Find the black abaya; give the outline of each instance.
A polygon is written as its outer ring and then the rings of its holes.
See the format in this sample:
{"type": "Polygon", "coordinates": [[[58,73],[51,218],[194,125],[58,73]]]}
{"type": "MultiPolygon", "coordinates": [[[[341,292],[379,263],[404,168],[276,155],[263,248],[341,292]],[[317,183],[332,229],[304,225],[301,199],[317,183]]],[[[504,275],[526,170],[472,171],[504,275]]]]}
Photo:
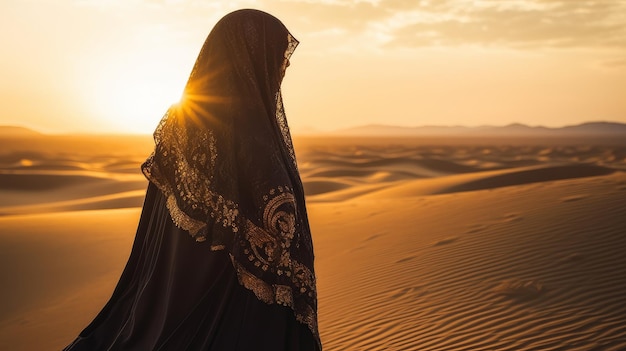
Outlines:
{"type": "Polygon", "coordinates": [[[313,248],[304,195],[282,101],[280,87],[290,57],[299,43],[278,19],[262,11],[246,9],[233,12],[223,17],[209,34],[199,54],[180,102],[168,109],[154,133],[155,149],[140,168],[150,183],[130,258],[111,299],[95,319],[66,350],[272,350],[321,350],[317,321],[317,298],[313,248]]]}
{"type": "Polygon", "coordinates": [[[111,299],[93,321],[65,351],[90,350],[263,350],[317,350],[317,344],[307,326],[297,321],[289,307],[263,303],[249,290],[240,285],[227,251],[211,251],[210,246],[200,244],[173,223],[163,195],[151,182],[148,189],[131,255],[111,299]]]}

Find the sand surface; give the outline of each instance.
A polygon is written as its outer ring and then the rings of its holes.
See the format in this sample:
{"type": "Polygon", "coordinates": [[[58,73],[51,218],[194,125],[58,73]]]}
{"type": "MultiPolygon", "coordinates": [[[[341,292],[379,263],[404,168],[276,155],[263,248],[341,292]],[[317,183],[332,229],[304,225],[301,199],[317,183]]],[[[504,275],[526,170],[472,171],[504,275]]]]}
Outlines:
{"type": "MultiPolygon", "coordinates": [[[[320,330],[325,350],[626,350],[626,158],[626,145],[590,140],[465,140],[319,139],[296,139],[300,168],[305,184],[316,253],[320,330]]],[[[108,299],[129,255],[147,183],[137,171],[140,163],[150,151],[149,138],[97,139],[97,148],[89,138],[32,137],[0,141],[0,306],[0,350],[56,350],[68,343],[87,325],[108,299]]]]}

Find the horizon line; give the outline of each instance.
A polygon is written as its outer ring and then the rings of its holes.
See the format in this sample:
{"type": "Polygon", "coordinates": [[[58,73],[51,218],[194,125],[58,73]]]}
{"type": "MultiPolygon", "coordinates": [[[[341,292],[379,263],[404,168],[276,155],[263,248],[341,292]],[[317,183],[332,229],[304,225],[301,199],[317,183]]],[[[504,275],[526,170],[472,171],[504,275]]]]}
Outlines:
{"type": "MultiPolygon", "coordinates": [[[[533,125],[527,124],[520,122],[513,122],[501,125],[486,124],[476,125],[464,125],[460,124],[450,125],[443,124],[439,125],[432,124],[416,125],[400,125],[376,123],[372,123],[356,125],[330,130],[321,130],[311,126],[307,126],[291,128],[291,133],[297,135],[303,135],[307,134],[314,135],[330,135],[362,128],[393,128],[409,130],[423,128],[465,128],[469,129],[486,128],[503,128],[517,126],[539,129],[555,130],[592,124],[613,124],[626,126],[626,122],[610,120],[590,120],[582,122],[557,126],[533,125]]],[[[112,131],[99,132],[95,131],[68,131],[54,132],[42,131],[36,128],[20,125],[0,125],[0,131],[3,129],[14,129],[21,130],[22,133],[29,133],[50,136],[152,136],[153,131],[147,132],[126,132],[122,131],[118,132],[112,131]]]]}

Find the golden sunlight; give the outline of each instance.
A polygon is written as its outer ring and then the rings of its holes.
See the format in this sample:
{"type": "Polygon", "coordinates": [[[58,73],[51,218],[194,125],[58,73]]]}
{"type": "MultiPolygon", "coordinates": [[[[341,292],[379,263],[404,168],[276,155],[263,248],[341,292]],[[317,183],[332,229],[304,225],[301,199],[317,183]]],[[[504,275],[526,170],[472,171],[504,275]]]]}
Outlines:
{"type": "Polygon", "coordinates": [[[142,62],[120,62],[98,77],[94,85],[96,96],[91,100],[99,114],[98,118],[106,120],[112,128],[124,133],[151,133],[169,106],[180,101],[188,73],[188,67],[172,64],[165,60],[161,62],[152,62],[148,59],[142,62]]]}

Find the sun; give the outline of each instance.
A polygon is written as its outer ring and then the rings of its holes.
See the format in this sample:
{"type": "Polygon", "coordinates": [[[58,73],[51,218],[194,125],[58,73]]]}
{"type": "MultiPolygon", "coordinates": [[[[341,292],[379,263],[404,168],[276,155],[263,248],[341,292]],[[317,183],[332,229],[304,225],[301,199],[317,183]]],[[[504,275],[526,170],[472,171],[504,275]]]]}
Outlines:
{"type": "Polygon", "coordinates": [[[91,104],[95,110],[95,115],[113,130],[122,133],[151,133],[155,128],[170,105],[178,102],[181,98],[188,74],[187,69],[184,65],[174,64],[166,59],[156,62],[153,57],[146,57],[146,60],[132,60],[136,62],[118,62],[109,66],[105,73],[98,75],[95,85],[96,94],[92,98],[91,104]]]}

